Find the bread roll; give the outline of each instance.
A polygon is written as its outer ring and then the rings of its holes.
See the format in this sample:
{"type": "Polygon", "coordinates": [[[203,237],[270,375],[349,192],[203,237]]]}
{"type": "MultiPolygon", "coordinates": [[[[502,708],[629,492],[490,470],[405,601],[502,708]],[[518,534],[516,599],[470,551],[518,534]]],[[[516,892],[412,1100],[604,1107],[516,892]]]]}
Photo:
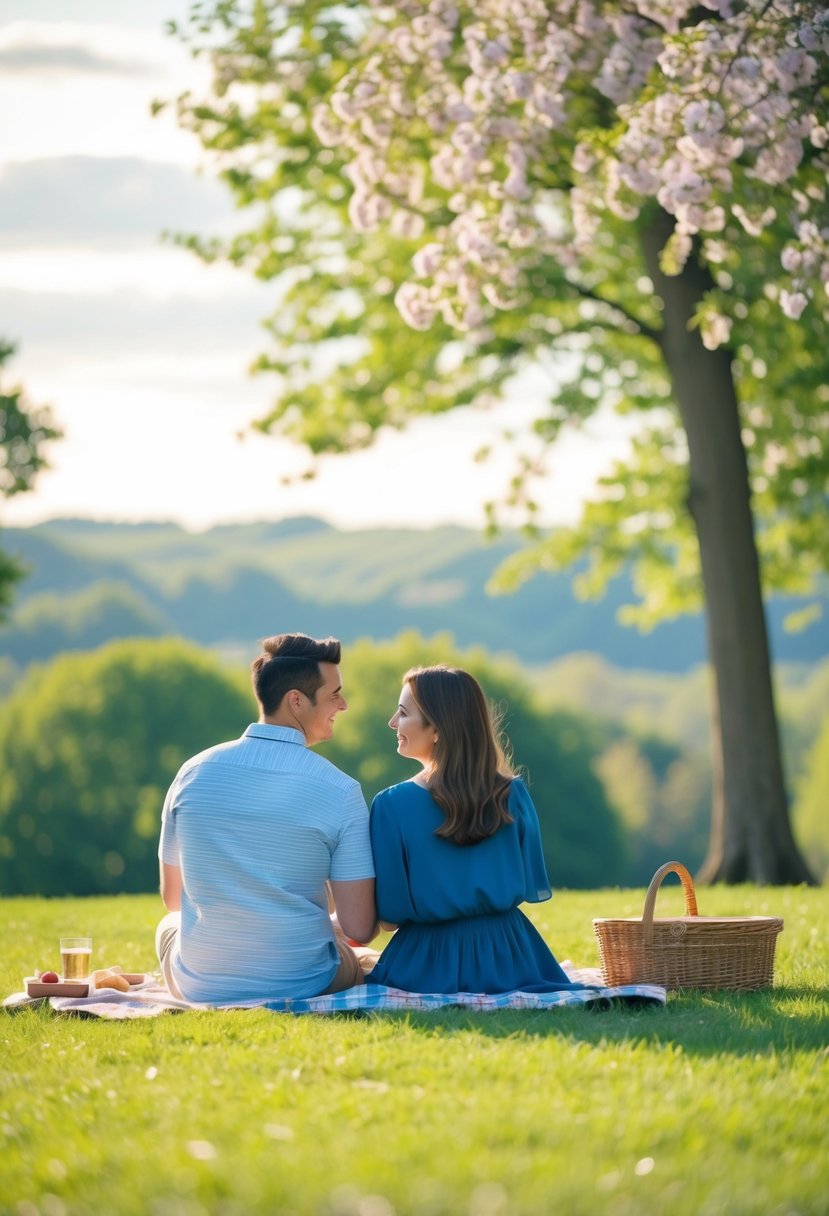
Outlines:
{"type": "Polygon", "coordinates": [[[121,975],[113,974],[108,974],[95,979],[95,985],[96,989],[109,988],[122,992],[129,992],[130,986],[128,982],[121,975]]]}

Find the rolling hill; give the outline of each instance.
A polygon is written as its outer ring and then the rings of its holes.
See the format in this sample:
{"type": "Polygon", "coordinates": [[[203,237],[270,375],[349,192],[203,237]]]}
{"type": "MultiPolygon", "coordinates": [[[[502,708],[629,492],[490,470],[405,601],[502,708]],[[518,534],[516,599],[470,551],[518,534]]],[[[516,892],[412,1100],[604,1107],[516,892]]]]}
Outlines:
{"type": "MultiPolygon", "coordinates": [[[[527,665],[540,665],[574,652],[593,651],[618,668],[681,672],[705,660],[704,623],[700,616],[678,618],[644,635],[617,623],[617,609],[633,599],[629,578],[619,577],[601,601],[583,603],[573,597],[571,573],[538,575],[513,595],[489,596],[485,586],[497,565],[522,544],[518,534],[504,534],[491,544],[475,531],[451,525],[429,530],[383,529],[343,532],[311,517],[218,527],[194,535],[173,524],[122,524],[69,519],[2,531],[3,548],[21,558],[30,573],[18,587],[13,613],[0,631],[0,652],[18,666],[69,648],[90,648],[114,637],[178,635],[212,647],[253,649],[262,636],[288,630],[337,635],[347,642],[362,636],[386,640],[411,627],[426,635],[448,631],[461,646],[479,645],[494,653],[510,653],[527,665]]],[[[785,616],[809,602],[792,597],[771,600],[768,612],[774,659],[783,662],[812,662],[829,654],[829,596],[823,587],[823,618],[799,634],[784,628],[785,616]]]]}

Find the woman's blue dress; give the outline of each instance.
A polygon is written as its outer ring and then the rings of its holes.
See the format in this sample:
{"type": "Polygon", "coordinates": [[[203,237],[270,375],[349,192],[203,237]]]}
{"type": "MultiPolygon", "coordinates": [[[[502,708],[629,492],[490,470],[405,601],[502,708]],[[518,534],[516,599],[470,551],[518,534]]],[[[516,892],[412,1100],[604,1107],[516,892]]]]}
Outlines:
{"type": "Polygon", "coordinates": [[[548,900],[551,891],[544,860],[537,813],[523,781],[512,780],[508,805],[513,822],[501,826],[494,835],[470,846],[459,846],[435,834],[445,816],[426,788],[410,780],[379,793],[371,805],[370,829],[376,872],[376,899],[379,919],[400,926],[366,980],[414,992],[449,993],[462,992],[497,993],[518,990],[536,992],[583,986],[571,983],[538,932],[517,905],[548,900]]]}

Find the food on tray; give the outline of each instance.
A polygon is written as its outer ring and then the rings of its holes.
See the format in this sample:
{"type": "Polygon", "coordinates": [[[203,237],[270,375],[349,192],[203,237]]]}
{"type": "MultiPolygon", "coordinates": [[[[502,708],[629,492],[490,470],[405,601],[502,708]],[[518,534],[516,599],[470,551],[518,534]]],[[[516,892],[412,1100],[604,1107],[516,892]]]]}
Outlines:
{"type": "MultiPolygon", "coordinates": [[[[81,998],[87,996],[89,989],[89,981],[66,981],[58,977],[48,980],[43,974],[32,977],[25,977],[26,993],[32,998],[51,997],[64,997],[81,998]]],[[[54,971],[50,975],[55,976],[54,971]]]]}
{"type": "Polygon", "coordinates": [[[83,998],[96,990],[108,989],[122,993],[128,993],[133,989],[146,983],[148,976],[144,973],[127,973],[122,966],[113,966],[96,969],[88,978],[81,981],[70,980],[52,970],[42,971],[36,968],[32,976],[26,977],[24,981],[27,993],[31,998],[46,997],[62,997],[83,998]]]}
{"type": "Polygon", "coordinates": [[[101,974],[96,972],[93,978],[96,989],[109,988],[122,992],[128,992],[130,988],[129,982],[121,975],[112,972],[101,974]]]}

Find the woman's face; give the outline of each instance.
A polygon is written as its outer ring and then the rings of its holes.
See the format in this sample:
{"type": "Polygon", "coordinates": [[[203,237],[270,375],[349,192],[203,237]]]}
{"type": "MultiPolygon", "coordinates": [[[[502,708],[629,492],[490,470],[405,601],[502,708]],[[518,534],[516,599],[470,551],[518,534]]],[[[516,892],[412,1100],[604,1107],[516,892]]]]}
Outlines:
{"type": "Polygon", "coordinates": [[[396,731],[398,743],[397,752],[402,756],[416,760],[425,766],[432,762],[437,737],[437,733],[434,727],[424,722],[422,715],[414,699],[410,686],[406,683],[402,689],[397,710],[388,723],[390,728],[396,731]]]}

